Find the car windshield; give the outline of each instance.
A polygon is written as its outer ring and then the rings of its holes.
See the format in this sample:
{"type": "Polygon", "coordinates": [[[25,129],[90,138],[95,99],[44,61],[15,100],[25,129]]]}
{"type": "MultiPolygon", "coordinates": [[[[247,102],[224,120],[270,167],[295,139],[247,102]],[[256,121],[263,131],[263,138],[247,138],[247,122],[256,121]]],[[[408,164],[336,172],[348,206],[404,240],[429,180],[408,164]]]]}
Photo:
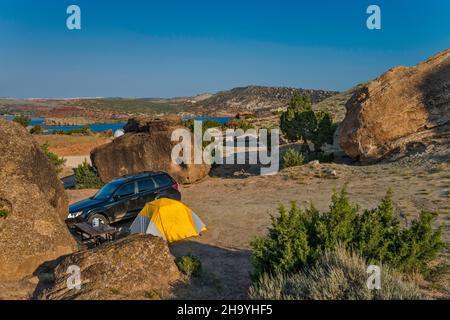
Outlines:
{"type": "Polygon", "coordinates": [[[105,200],[110,198],[116,189],[117,189],[118,185],[113,183],[108,183],[110,184],[107,184],[101,189],[93,196],[93,199],[100,200],[105,200]]]}

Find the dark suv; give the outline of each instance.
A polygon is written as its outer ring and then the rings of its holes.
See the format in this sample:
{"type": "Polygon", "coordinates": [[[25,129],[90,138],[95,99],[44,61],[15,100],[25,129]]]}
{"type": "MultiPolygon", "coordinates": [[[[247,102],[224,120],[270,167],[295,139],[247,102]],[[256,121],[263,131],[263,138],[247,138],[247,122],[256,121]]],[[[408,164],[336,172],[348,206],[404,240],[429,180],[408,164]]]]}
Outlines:
{"type": "Polygon", "coordinates": [[[176,181],[166,173],[162,172],[146,172],[132,175],[131,175],[114,180],[108,183],[91,198],[80,201],[69,206],[69,213],[67,222],[88,220],[90,223],[95,218],[99,219],[101,223],[107,224],[135,217],[145,205],[145,204],[161,197],[170,198],[176,200],[181,200],[181,196],[176,181]]]}

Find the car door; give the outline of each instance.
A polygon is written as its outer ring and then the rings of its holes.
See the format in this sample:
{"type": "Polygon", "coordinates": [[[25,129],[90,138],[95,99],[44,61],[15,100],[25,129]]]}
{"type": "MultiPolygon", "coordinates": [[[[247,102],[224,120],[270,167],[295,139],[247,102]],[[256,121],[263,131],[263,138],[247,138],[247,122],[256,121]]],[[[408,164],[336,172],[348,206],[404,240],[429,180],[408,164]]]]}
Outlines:
{"type": "Polygon", "coordinates": [[[137,212],[139,209],[138,201],[138,197],[136,193],[136,182],[134,181],[125,184],[118,188],[118,189],[114,194],[114,199],[115,203],[113,207],[114,213],[114,221],[122,220],[137,214],[137,212]]]}
{"type": "Polygon", "coordinates": [[[158,197],[163,197],[170,198],[176,200],[181,200],[181,196],[178,190],[174,188],[174,186],[178,187],[176,183],[171,177],[166,174],[160,174],[162,175],[158,175],[154,176],[154,180],[155,180],[158,192],[158,197]]]}
{"type": "Polygon", "coordinates": [[[138,179],[137,183],[138,188],[139,206],[141,210],[147,203],[152,201],[156,198],[158,194],[155,181],[151,178],[150,177],[145,179],[139,180],[138,179]]]}

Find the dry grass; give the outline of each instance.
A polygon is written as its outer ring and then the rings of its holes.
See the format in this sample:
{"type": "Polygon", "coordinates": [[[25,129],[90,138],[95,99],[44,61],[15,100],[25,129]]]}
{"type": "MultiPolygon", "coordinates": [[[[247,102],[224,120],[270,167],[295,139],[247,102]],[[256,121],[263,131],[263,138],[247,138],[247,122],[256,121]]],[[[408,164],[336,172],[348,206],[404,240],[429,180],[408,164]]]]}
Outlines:
{"type": "Polygon", "coordinates": [[[251,299],[280,300],[381,300],[404,299],[411,300],[424,298],[416,284],[410,280],[405,280],[404,276],[386,267],[381,267],[381,290],[371,290],[367,288],[366,282],[368,278],[367,270],[368,264],[359,255],[347,252],[343,246],[338,246],[335,251],[326,253],[313,267],[304,271],[288,275],[278,274],[270,276],[265,274],[250,287],[250,295],[251,299]]]}
{"type": "Polygon", "coordinates": [[[69,156],[88,155],[92,149],[103,144],[110,142],[111,138],[106,137],[97,135],[89,136],[80,136],[58,135],[37,135],[33,137],[40,144],[48,143],[50,151],[57,154],[59,156],[69,156]]]}

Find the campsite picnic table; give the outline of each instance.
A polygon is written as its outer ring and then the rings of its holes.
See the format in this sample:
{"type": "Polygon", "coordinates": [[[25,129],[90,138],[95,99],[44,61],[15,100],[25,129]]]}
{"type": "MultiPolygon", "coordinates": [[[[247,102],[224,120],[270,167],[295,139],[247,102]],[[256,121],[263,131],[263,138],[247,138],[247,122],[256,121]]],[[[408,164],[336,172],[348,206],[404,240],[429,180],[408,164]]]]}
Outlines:
{"type": "Polygon", "coordinates": [[[104,239],[107,241],[111,241],[115,239],[118,230],[115,228],[105,224],[100,224],[96,227],[92,226],[89,222],[79,222],[72,225],[76,233],[80,235],[82,242],[90,240],[94,240],[95,245],[101,244],[101,240],[104,239]]]}

